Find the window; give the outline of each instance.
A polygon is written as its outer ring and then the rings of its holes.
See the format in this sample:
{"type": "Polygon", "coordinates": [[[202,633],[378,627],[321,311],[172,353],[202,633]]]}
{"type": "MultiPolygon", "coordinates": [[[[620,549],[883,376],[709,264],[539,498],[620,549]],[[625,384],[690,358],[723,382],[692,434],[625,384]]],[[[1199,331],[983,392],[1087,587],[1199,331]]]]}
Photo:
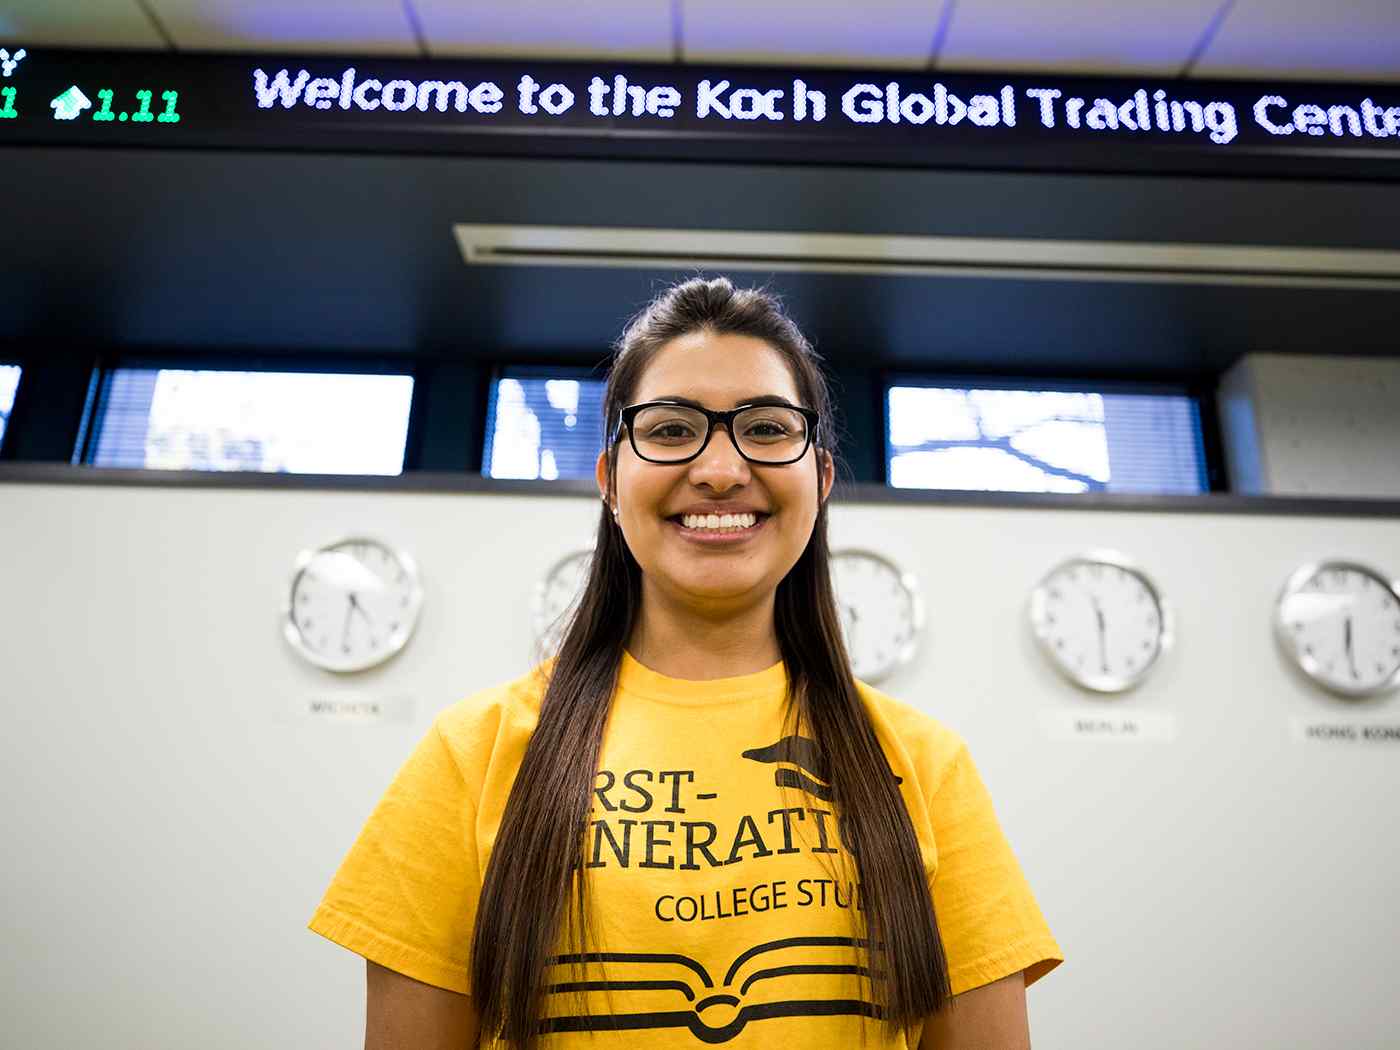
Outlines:
{"type": "Polygon", "coordinates": [[[20,366],[14,365],[0,365],[0,444],[3,444],[4,437],[14,402],[16,393],[22,370],[20,366]]]}
{"type": "Polygon", "coordinates": [[[414,379],[407,375],[353,374],[117,368],[107,374],[98,401],[95,443],[89,460],[95,466],[155,469],[394,475],[402,473],[414,379]]]}
{"type": "Polygon", "coordinates": [[[602,404],[605,382],[585,370],[515,368],[505,369],[491,386],[487,418],[482,472],[485,477],[526,479],[593,478],[597,454],[602,450],[604,421],[602,404]]]}
{"type": "Polygon", "coordinates": [[[1099,391],[1080,388],[1036,389],[996,381],[969,386],[941,385],[929,379],[887,386],[886,466],[888,483],[893,487],[1038,492],[1201,493],[1209,490],[1198,401],[1181,392],[1149,392],[1142,388],[1101,392],[1118,384],[1098,384],[1099,391]]]}

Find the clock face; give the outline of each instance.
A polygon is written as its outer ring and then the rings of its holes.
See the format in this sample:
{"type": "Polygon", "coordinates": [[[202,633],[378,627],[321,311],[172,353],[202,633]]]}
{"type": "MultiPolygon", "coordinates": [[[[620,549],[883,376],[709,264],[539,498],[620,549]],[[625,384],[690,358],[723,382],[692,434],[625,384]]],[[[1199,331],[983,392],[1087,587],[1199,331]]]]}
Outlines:
{"type": "Polygon", "coordinates": [[[422,602],[422,590],[416,567],[409,557],[374,539],[354,537],[299,555],[284,613],[284,632],[289,643],[307,660],[330,671],[359,671],[380,663],[402,650],[415,627],[422,602]]]}
{"type": "Polygon", "coordinates": [[[923,606],[915,579],[888,559],[871,551],[848,549],[833,552],[831,558],[832,584],[840,614],[844,638],[854,675],[867,682],[879,681],[898,667],[909,662],[915,654],[924,618],[923,606]]]}
{"type": "Polygon", "coordinates": [[[1147,576],[1123,556],[1102,550],[1071,558],[1051,571],[1032,592],[1029,611],[1034,635],[1054,665],[1074,683],[1098,692],[1120,692],[1138,684],[1172,643],[1170,611],[1147,576]]]}
{"type": "Polygon", "coordinates": [[[555,563],[537,585],[532,613],[535,635],[546,654],[553,654],[562,640],[567,614],[584,589],[593,553],[592,548],[572,552],[555,563]]]}
{"type": "Polygon", "coordinates": [[[1400,684],[1400,591],[1381,574],[1356,563],[1331,561],[1303,566],[1286,583],[1276,608],[1275,631],[1278,642],[1303,671],[1329,691],[1348,697],[1367,696],[1393,689],[1400,684]]]}

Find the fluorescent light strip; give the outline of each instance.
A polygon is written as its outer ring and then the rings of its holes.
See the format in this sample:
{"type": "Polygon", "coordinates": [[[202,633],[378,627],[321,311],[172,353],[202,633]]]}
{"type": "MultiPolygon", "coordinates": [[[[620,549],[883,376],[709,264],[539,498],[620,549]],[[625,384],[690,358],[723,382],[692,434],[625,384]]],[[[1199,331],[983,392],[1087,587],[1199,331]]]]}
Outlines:
{"type": "Polygon", "coordinates": [[[454,224],[453,231],[467,265],[514,265],[780,271],[863,274],[1283,286],[1400,289],[1400,251],[1236,246],[1203,244],[942,237],[635,228],[454,224]]]}

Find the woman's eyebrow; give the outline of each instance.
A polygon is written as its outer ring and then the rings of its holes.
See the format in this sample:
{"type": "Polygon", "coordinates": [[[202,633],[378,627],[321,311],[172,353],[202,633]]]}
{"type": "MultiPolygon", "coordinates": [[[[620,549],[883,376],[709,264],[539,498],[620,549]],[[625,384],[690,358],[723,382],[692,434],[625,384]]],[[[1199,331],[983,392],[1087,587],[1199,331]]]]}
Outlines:
{"type": "MultiPolygon", "coordinates": [[[[786,398],[778,395],[765,394],[741,398],[735,402],[735,407],[746,405],[760,406],[767,405],[776,405],[790,407],[797,407],[793,402],[786,398]]],[[[672,402],[700,409],[706,407],[696,400],[678,395],[660,395],[652,400],[672,402]]]]}

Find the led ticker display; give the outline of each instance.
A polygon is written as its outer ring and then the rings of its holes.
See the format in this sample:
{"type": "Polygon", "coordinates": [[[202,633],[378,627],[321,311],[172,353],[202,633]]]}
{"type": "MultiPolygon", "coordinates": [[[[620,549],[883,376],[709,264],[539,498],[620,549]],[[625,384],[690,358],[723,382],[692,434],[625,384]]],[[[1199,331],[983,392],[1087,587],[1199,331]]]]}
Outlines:
{"type": "Polygon", "coordinates": [[[1101,170],[1395,177],[1400,171],[1400,86],[1134,79],[1040,75],[941,75],[628,64],[271,57],[133,52],[60,51],[9,44],[0,49],[0,143],[481,153],[1101,170]]]}

